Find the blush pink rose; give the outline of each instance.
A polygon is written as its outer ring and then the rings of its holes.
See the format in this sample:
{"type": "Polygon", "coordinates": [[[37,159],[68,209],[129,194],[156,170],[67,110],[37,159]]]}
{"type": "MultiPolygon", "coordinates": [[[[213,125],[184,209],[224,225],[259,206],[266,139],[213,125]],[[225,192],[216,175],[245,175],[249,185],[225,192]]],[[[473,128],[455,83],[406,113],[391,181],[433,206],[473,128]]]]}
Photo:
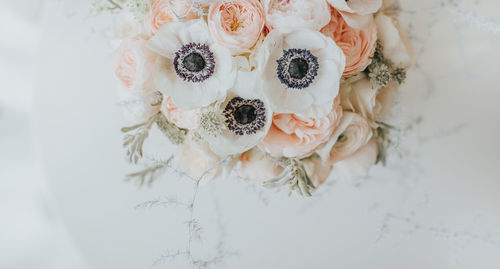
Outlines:
{"type": "Polygon", "coordinates": [[[374,22],[373,22],[365,29],[360,30],[350,27],[345,21],[339,12],[335,9],[331,7],[331,21],[320,31],[325,35],[333,39],[338,46],[342,49],[346,57],[346,66],[343,75],[345,77],[349,77],[357,74],[363,71],[371,62],[371,58],[375,52],[377,37],[377,28],[374,22]]]}
{"type": "Polygon", "coordinates": [[[342,109],[339,103],[338,97],[331,112],[324,117],[320,118],[307,118],[292,114],[274,114],[272,125],[264,140],[260,143],[259,147],[273,156],[280,157],[291,157],[303,158],[309,156],[313,153],[317,146],[323,143],[328,139],[339,123],[342,115],[342,109]]]}
{"type": "Polygon", "coordinates": [[[252,48],[260,37],[264,27],[265,21],[264,11],[261,3],[256,0],[245,0],[233,1],[219,0],[211,5],[208,14],[208,27],[215,41],[221,45],[237,52],[241,52],[252,48]]]}
{"type": "Polygon", "coordinates": [[[144,41],[132,39],[123,43],[116,54],[115,63],[115,77],[119,80],[120,89],[132,95],[138,96],[142,96],[153,91],[154,89],[154,83],[152,77],[152,72],[156,59],[156,55],[146,47],[144,41]]]}
{"type": "Polygon", "coordinates": [[[192,130],[197,128],[199,124],[199,113],[200,113],[199,109],[191,110],[184,110],[176,106],[173,102],[171,97],[167,96],[162,102],[161,111],[169,121],[181,128],[188,129],[192,130]]]}
{"type": "Polygon", "coordinates": [[[192,136],[188,135],[184,143],[179,147],[177,155],[179,164],[179,170],[185,173],[194,179],[201,179],[202,183],[204,183],[215,178],[222,177],[223,179],[227,170],[220,164],[221,160],[220,157],[211,151],[206,142],[200,141],[194,141],[192,136]]]}
{"type": "Polygon", "coordinates": [[[145,29],[145,34],[149,37],[154,36],[161,26],[162,26],[166,23],[176,21],[178,16],[182,21],[194,19],[198,18],[198,15],[190,4],[186,1],[182,0],[154,0],[151,5],[151,10],[146,19],[144,27],[145,29]],[[169,4],[169,1],[172,3],[172,8],[169,4]]]}

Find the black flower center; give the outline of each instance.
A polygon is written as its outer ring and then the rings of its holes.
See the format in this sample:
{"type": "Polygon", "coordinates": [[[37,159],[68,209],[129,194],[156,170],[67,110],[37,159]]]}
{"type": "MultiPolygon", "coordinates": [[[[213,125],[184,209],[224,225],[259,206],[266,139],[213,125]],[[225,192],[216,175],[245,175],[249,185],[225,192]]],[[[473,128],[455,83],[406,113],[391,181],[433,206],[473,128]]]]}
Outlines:
{"type": "Polygon", "coordinates": [[[319,64],[317,57],[312,54],[311,51],[304,49],[297,49],[294,48],[283,51],[283,56],[277,60],[277,75],[281,83],[289,88],[302,89],[309,87],[318,74],[319,64]]]}
{"type": "Polygon", "coordinates": [[[204,59],[200,54],[196,52],[192,52],[183,59],[183,67],[192,72],[198,72],[202,71],[205,67],[206,63],[204,59]]]}
{"type": "Polygon", "coordinates": [[[224,115],[226,119],[225,123],[229,130],[237,135],[249,135],[254,134],[266,125],[266,109],[264,103],[258,99],[244,99],[240,97],[233,97],[227,104],[224,110],[224,115]]]}
{"type": "Polygon", "coordinates": [[[234,117],[237,122],[241,124],[247,124],[253,122],[256,118],[256,109],[254,106],[248,105],[243,105],[241,106],[236,108],[234,112],[234,117]]]}
{"type": "Polygon", "coordinates": [[[295,58],[293,59],[292,59],[289,65],[288,72],[292,78],[297,79],[302,79],[307,75],[309,68],[308,61],[302,58],[295,58]]]}
{"type": "Polygon", "coordinates": [[[196,43],[188,43],[180,48],[175,54],[174,62],[173,62],[175,71],[179,77],[186,81],[193,82],[202,82],[210,77],[215,71],[215,58],[208,45],[196,43]]]}

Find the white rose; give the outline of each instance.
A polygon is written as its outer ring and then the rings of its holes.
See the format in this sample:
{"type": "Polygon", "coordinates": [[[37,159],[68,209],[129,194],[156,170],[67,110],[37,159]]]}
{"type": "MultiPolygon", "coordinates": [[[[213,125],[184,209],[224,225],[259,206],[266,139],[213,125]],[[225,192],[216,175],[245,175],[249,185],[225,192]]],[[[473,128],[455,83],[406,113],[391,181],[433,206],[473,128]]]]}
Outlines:
{"type": "Polygon", "coordinates": [[[365,176],[368,174],[369,170],[376,162],[378,151],[377,142],[373,137],[369,142],[358,150],[353,154],[345,159],[334,164],[333,173],[337,174],[343,178],[352,179],[365,176]]]}
{"type": "Polygon", "coordinates": [[[380,8],[382,4],[382,0],[348,0],[350,1],[342,0],[327,0],[331,5],[340,12],[342,16],[349,26],[358,29],[363,29],[368,27],[372,23],[373,19],[373,14],[377,12],[380,8]]]}
{"type": "Polygon", "coordinates": [[[375,18],[376,26],[377,24],[378,37],[380,41],[383,48],[383,54],[385,58],[391,60],[395,67],[408,68],[412,63],[412,53],[410,45],[408,40],[403,36],[395,19],[392,18],[380,12],[375,18]]]}
{"type": "Polygon", "coordinates": [[[276,0],[263,0],[264,9],[266,13],[266,25],[270,30],[284,28],[309,28],[318,31],[326,25],[330,20],[330,13],[328,5],[325,0],[310,0],[306,1],[302,0],[292,0],[288,1],[276,0]]]}

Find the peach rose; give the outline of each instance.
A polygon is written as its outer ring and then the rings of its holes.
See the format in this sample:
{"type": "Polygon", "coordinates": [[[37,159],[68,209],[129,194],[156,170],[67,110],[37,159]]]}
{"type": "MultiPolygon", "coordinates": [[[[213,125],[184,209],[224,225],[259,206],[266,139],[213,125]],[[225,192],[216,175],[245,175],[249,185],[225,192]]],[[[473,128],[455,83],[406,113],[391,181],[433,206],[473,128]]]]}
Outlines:
{"type": "Polygon", "coordinates": [[[199,113],[200,113],[199,109],[191,110],[185,110],[181,109],[174,104],[171,97],[167,96],[162,102],[161,111],[169,121],[181,128],[188,129],[192,130],[197,128],[199,124],[199,113]]]}
{"type": "Polygon", "coordinates": [[[266,26],[271,30],[275,28],[309,28],[318,31],[330,21],[330,14],[328,5],[325,0],[310,0],[306,1],[302,0],[262,0],[266,14],[266,26]]]}
{"type": "Polygon", "coordinates": [[[362,177],[367,175],[370,168],[376,163],[378,152],[378,148],[377,143],[375,138],[372,138],[367,144],[363,146],[353,154],[345,159],[339,162],[335,163],[335,168],[334,166],[333,172],[339,175],[343,178],[353,179],[358,177],[362,177]]]}
{"type": "Polygon", "coordinates": [[[253,47],[261,35],[265,22],[264,10],[260,2],[256,0],[243,0],[235,1],[219,0],[211,5],[208,14],[208,26],[214,40],[218,43],[232,50],[237,53],[243,52],[253,47]]]}
{"type": "Polygon", "coordinates": [[[382,0],[328,0],[331,6],[338,10],[348,25],[354,28],[359,29],[363,29],[368,27],[373,21],[373,14],[377,12],[381,8],[382,4],[382,0]]]}
{"type": "Polygon", "coordinates": [[[156,58],[155,54],[146,47],[144,41],[140,40],[131,40],[123,42],[119,49],[115,59],[115,75],[119,82],[120,88],[132,95],[141,96],[151,92],[155,89],[152,77],[152,71],[155,64],[156,58]]]}
{"type": "Polygon", "coordinates": [[[338,46],[342,49],[346,57],[346,66],[343,75],[345,77],[349,77],[357,74],[363,71],[371,62],[371,58],[375,52],[377,37],[377,27],[373,22],[366,29],[358,30],[353,28],[348,25],[336,9],[332,8],[331,11],[331,21],[320,31],[325,35],[333,39],[338,46]]]}
{"type": "Polygon", "coordinates": [[[260,143],[259,147],[273,156],[280,157],[294,157],[303,158],[312,154],[318,145],[325,142],[330,136],[339,123],[342,115],[342,109],[339,103],[340,101],[338,97],[335,101],[334,107],[331,112],[324,117],[320,118],[306,118],[293,114],[274,114],[272,125],[264,140],[260,143]]]}
{"type": "Polygon", "coordinates": [[[239,161],[240,161],[239,165],[236,171],[239,176],[247,180],[262,183],[277,177],[283,172],[284,168],[282,167],[274,160],[269,156],[257,148],[254,148],[240,155],[239,161]]]}
{"type": "Polygon", "coordinates": [[[158,30],[162,26],[166,23],[170,22],[177,21],[177,17],[183,21],[199,18],[197,14],[192,6],[187,1],[181,0],[154,0],[151,5],[151,10],[146,19],[144,27],[145,29],[145,34],[150,37],[155,35],[158,30]],[[170,6],[169,2],[172,2],[173,7],[170,6]]]}
{"type": "Polygon", "coordinates": [[[178,158],[180,170],[189,176],[196,179],[203,176],[202,180],[205,181],[213,179],[221,175],[225,172],[224,167],[220,165],[221,158],[211,151],[206,142],[200,141],[194,141],[192,137],[188,136],[182,145],[179,149],[178,158]]]}
{"type": "Polygon", "coordinates": [[[375,22],[378,30],[379,39],[383,49],[383,54],[385,58],[390,60],[394,65],[396,67],[407,68],[411,65],[413,61],[412,52],[409,41],[400,30],[396,20],[380,12],[375,18],[375,22]]]}
{"type": "Polygon", "coordinates": [[[366,145],[373,135],[372,130],[367,120],[355,113],[351,112],[344,112],[341,122],[332,135],[329,141],[320,147],[317,152],[324,162],[336,163],[347,158],[353,154],[363,146],[366,145]]]}

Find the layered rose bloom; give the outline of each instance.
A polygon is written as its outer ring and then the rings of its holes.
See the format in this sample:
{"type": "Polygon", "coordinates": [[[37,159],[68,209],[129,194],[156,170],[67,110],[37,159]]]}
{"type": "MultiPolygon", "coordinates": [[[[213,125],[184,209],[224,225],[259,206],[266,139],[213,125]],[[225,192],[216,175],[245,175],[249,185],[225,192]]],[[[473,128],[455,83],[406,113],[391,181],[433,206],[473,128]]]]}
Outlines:
{"type": "Polygon", "coordinates": [[[266,26],[271,30],[275,28],[307,28],[318,31],[330,21],[330,14],[328,10],[328,5],[325,0],[309,0],[305,1],[301,0],[262,0],[265,10],[267,19],[266,26]]]}
{"type": "Polygon", "coordinates": [[[143,121],[147,119],[151,116],[159,112],[160,106],[154,104],[158,102],[160,97],[156,92],[152,76],[153,68],[157,58],[154,53],[147,48],[143,40],[132,39],[126,42],[123,42],[116,55],[115,62],[115,76],[119,83],[118,92],[120,101],[124,104],[123,111],[125,118],[131,121],[143,121]]]}
{"type": "Polygon", "coordinates": [[[262,183],[277,177],[283,172],[284,168],[279,165],[277,161],[272,159],[264,152],[257,148],[254,148],[240,155],[239,160],[239,164],[236,171],[239,176],[247,180],[262,183]]]}
{"type": "Polygon", "coordinates": [[[200,111],[199,109],[189,110],[184,110],[175,105],[170,96],[165,97],[163,100],[161,108],[161,111],[169,121],[173,123],[177,126],[181,128],[188,129],[196,129],[199,124],[199,115],[200,111]]]}
{"type": "Polygon", "coordinates": [[[360,148],[354,153],[348,157],[339,162],[335,163],[334,167],[333,172],[341,177],[350,179],[360,177],[366,176],[368,173],[370,168],[376,163],[378,152],[378,146],[375,138],[372,138],[368,143],[360,148]]]}
{"type": "Polygon", "coordinates": [[[184,21],[193,19],[198,18],[198,14],[194,10],[188,1],[180,0],[154,0],[151,5],[151,10],[146,19],[144,26],[145,30],[145,34],[149,37],[154,36],[160,28],[162,26],[166,23],[176,21],[178,18],[184,21]],[[170,6],[169,2],[173,3],[173,7],[170,6]]]}
{"type": "Polygon", "coordinates": [[[392,81],[383,87],[376,85],[374,86],[366,75],[361,75],[357,80],[345,82],[340,88],[341,103],[344,109],[345,110],[357,113],[367,119],[374,121],[383,119],[388,116],[397,95],[397,90],[399,85],[396,81],[392,81]]]}
{"type": "Polygon", "coordinates": [[[272,125],[267,135],[260,144],[259,147],[273,156],[279,157],[302,158],[307,157],[313,153],[317,146],[323,143],[328,139],[339,123],[342,115],[342,109],[337,98],[332,111],[324,117],[318,118],[308,118],[299,116],[295,114],[274,114],[272,125]]]}
{"type": "Polygon", "coordinates": [[[351,112],[344,112],[340,123],[330,138],[328,142],[321,146],[317,152],[321,157],[324,162],[336,163],[347,158],[359,150],[362,146],[366,145],[373,135],[372,130],[367,120],[355,113],[351,112]]]}
{"type": "Polygon", "coordinates": [[[343,76],[347,77],[355,75],[363,71],[371,62],[371,58],[375,52],[377,37],[377,28],[374,22],[370,23],[366,29],[359,30],[349,26],[341,15],[338,10],[331,8],[331,21],[320,31],[325,35],[333,39],[337,45],[341,48],[346,57],[346,64],[343,76]]]}
{"type": "Polygon", "coordinates": [[[179,169],[189,176],[195,179],[202,177],[201,180],[205,181],[213,179],[221,175],[225,172],[224,168],[219,164],[221,160],[219,156],[212,152],[206,143],[201,141],[201,142],[194,141],[192,136],[190,134],[186,139],[186,140],[179,149],[178,153],[179,169]]]}
{"type": "Polygon", "coordinates": [[[409,41],[403,34],[400,30],[396,20],[390,16],[380,13],[375,17],[375,21],[378,31],[379,39],[383,49],[384,58],[385,57],[393,63],[395,67],[408,68],[412,63],[412,53],[409,41]]]}
{"type": "Polygon", "coordinates": [[[256,0],[247,0],[231,1],[221,0],[214,3],[210,7],[208,17],[208,24],[210,32],[216,42],[230,49],[236,53],[245,52],[252,48],[260,37],[265,24],[265,17],[263,8],[260,2],[256,0]]]}
{"type": "Polygon", "coordinates": [[[121,88],[131,94],[139,96],[154,90],[154,84],[152,78],[153,67],[154,67],[156,61],[156,57],[154,53],[146,47],[145,42],[141,40],[132,39],[122,44],[117,53],[115,63],[115,77],[119,80],[121,88]]]}

